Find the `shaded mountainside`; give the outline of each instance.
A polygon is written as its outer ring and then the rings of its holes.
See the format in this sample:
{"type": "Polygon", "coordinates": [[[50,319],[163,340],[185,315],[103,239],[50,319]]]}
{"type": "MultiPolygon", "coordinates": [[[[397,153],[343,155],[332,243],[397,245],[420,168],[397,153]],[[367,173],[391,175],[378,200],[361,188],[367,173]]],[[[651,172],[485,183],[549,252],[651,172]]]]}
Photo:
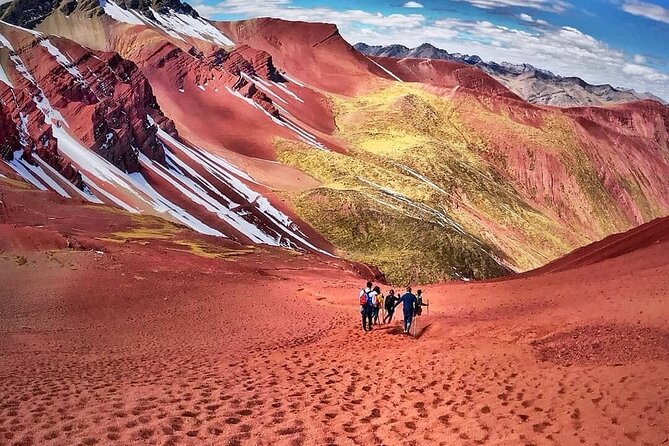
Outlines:
{"type": "MultiPolygon", "coordinates": [[[[105,14],[105,7],[109,2],[105,0],[14,0],[0,5],[0,19],[27,28],[34,28],[39,25],[56,11],[69,16],[77,12],[85,12],[91,17],[105,14]]],[[[153,11],[163,14],[174,12],[188,15],[194,18],[199,18],[198,14],[189,4],[176,0],[117,0],[114,4],[124,9],[133,10],[140,12],[148,17],[154,18],[153,11]]]]}
{"type": "Polygon", "coordinates": [[[613,87],[609,85],[592,85],[577,77],[563,77],[527,64],[496,63],[492,61],[486,62],[476,55],[463,55],[459,53],[451,53],[427,43],[421,45],[415,48],[408,48],[402,45],[371,46],[361,42],[353,46],[362,53],[372,56],[405,59],[409,58],[445,60],[473,65],[490,75],[530,103],[563,107],[586,106],[616,104],[647,99],[651,99],[666,104],[662,99],[649,93],[639,93],[633,90],[613,87]]]}
{"type": "MultiPolygon", "coordinates": [[[[337,256],[378,266],[392,283],[482,279],[539,267],[580,246],[669,213],[669,109],[651,100],[601,109],[536,107],[478,68],[460,61],[365,56],[343,40],[334,25],[267,19],[209,23],[176,2],[80,2],[64,9],[62,2],[43,13],[34,31],[2,23],[0,114],[16,131],[8,131],[3,148],[3,175],[26,180],[38,188],[139,213],[157,215],[200,232],[251,244],[268,245],[337,256]]],[[[17,0],[2,9],[6,14],[22,2],[17,0]]],[[[17,24],[29,23],[4,15],[17,24]]]]}

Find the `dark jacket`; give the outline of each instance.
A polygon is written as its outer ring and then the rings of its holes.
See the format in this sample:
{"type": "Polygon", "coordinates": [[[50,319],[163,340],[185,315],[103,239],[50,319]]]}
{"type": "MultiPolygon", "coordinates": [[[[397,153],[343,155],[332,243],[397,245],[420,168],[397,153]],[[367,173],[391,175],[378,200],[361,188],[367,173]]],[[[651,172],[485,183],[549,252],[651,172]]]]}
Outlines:
{"type": "Polygon", "coordinates": [[[394,310],[395,307],[398,301],[398,297],[395,295],[387,295],[385,301],[385,306],[386,310],[390,311],[394,310]]]}
{"type": "Polygon", "coordinates": [[[397,306],[401,303],[403,306],[403,313],[407,315],[412,314],[416,305],[417,299],[415,295],[408,292],[400,297],[399,302],[395,305],[397,306]]]}
{"type": "Polygon", "coordinates": [[[420,307],[427,306],[429,304],[423,303],[423,299],[422,296],[418,296],[416,297],[415,310],[415,315],[416,315],[420,316],[422,313],[422,308],[420,307]]]}

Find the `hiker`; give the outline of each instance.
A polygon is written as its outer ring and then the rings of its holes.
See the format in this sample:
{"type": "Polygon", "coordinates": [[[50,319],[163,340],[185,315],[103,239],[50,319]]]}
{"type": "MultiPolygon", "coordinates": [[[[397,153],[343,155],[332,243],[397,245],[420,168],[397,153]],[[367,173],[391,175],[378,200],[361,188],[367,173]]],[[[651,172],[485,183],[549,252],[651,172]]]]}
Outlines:
{"type": "Polygon", "coordinates": [[[415,309],[414,316],[418,316],[422,315],[422,307],[425,306],[429,306],[429,304],[423,302],[422,291],[423,290],[418,290],[416,296],[416,304],[415,309]]]}
{"type": "Polygon", "coordinates": [[[384,298],[379,287],[377,286],[372,290],[376,294],[374,298],[373,317],[373,322],[379,326],[379,314],[380,310],[383,306],[384,298]]]}
{"type": "Polygon", "coordinates": [[[362,325],[363,331],[372,331],[373,306],[376,294],[372,289],[372,282],[367,282],[366,287],[360,290],[359,296],[360,310],[362,318],[362,325]]]}
{"type": "Polygon", "coordinates": [[[399,300],[395,306],[396,308],[399,304],[403,304],[404,328],[404,333],[408,334],[410,329],[413,317],[417,299],[413,293],[411,287],[407,287],[405,294],[402,295],[399,300]]]}
{"type": "Polygon", "coordinates": [[[396,304],[398,299],[395,293],[394,289],[391,289],[388,294],[385,298],[385,306],[386,314],[383,320],[384,323],[391,323],[394,313],[396,304]]]}

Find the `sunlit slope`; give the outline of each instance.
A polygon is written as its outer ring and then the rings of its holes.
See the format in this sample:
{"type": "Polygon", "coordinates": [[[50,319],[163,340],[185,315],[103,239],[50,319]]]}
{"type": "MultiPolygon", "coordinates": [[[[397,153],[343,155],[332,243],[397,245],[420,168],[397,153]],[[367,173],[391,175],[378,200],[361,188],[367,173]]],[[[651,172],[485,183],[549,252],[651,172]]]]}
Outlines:
{"type": "Polygon", "coordinates": [[[324,186],[292,195],[291,200],[294,211],[340,249],[341,255],[378,266],[392,283],[400,283],[452,278],[481,278],[501,275],[506,271],[493,249],[470,235],[451,219],[448,210],[438,206],[436,196],[429,186],[405,174],[398,168],[389,163],[375,162],[374,158],[360,153],[360,158],[328,152],[322,152],[281,141],[280,160],[309,172],[323,181],[324,186]]]}
{"type": "Polygon", "coordinates": [[[299,168],[321,181],[323,186],[290,196],[297,213],[331,241],[348,257],[378,265],[392,282],[431,281],[449,278],[487,278],[503,274],[506,268],[522,271],[537,267],[580,246],[630,224],[599,179],[596,168],[588,159],[571,121],[560,113],[543,110],[518,116],[518,110],[488,107],[482,100],[469,96],[447,95],[439,90],[430,91],[416,84],[399,83],[356,98],[331,96],[339,136],[348,142],[350,150],[345,155],[321,151],[277,139],[280,161],[299,168]]]}

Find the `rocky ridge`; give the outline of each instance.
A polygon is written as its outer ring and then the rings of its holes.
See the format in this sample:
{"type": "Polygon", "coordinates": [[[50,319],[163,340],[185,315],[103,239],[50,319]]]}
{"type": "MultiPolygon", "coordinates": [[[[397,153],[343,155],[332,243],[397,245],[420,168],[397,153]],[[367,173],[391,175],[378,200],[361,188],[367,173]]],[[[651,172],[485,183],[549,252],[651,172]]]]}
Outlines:
{"type": "Polygon", "coordinates": [[[385,46],[371,46],[364,43],[358,43],[353,46],[359,51],[368,55],[403,59],[408,58],[446,60],[475,66],[493,77],[529,102],[536,104],[564,107],[585,106],[615,104],[647,99],[651,99],[666,104],[664,100],[649,93],[640,93],[633,90],[607,85],[592,85],[577,77],[573,76],[564,77],[528,64],[513,64],[506,62],[497,63],[493,61],[485,62],[477,55],[465,55],[458,53],[451,53],[427,43],[414,48],[396,44],[385,46]]]}

